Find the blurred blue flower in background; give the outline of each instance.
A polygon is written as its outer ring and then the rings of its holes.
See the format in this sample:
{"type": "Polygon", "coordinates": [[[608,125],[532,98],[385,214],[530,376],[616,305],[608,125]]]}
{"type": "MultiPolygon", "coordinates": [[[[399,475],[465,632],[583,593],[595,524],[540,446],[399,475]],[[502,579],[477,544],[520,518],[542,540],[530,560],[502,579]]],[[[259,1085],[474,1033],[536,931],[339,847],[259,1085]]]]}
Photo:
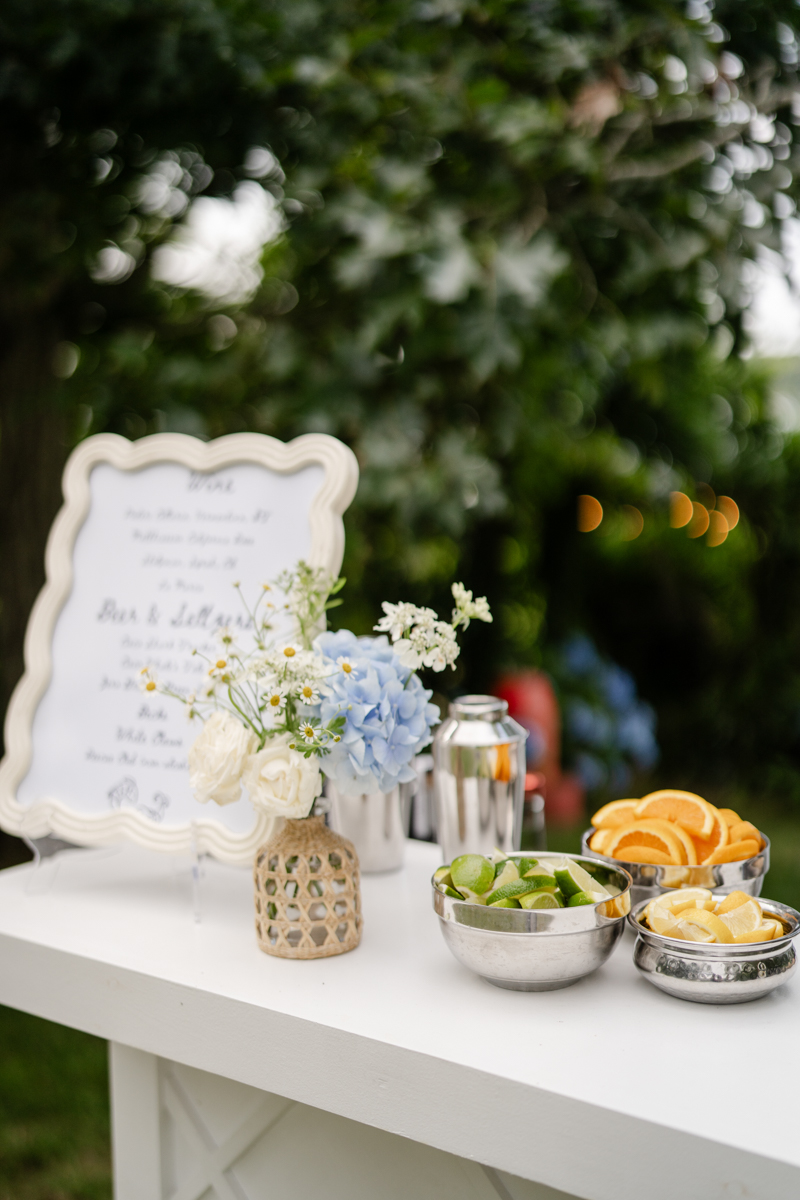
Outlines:
{"type": "Polygon", "coordinates": [[[628,788],[634,769],[646,770],[654,766],[659,757],[654,710],[637,696],[636,684],[631,675],[618,665],[604,658],[587,636],[580,634],[567,639],[557,656],[552,672],[559,690],[564,718],[564,753],[590,792],[607,786],[617,792],[628,788]]]}
{"type": "Polygon", "coordinates": [[[416,779],[411,760],[431,741],[433,726],[441,719],[438,707],[429,703],[432,692],[423,687],[417,675],[402,665],[385,636],[358,638],[348,630],[322,633],[314,642],[333,669],[324,686],[320,714],[323,726],[340,713],[347,719],[341,739],[321,761],[320,766],[343,793],[364,794],[391,790],[398,784],[416,779]]]}

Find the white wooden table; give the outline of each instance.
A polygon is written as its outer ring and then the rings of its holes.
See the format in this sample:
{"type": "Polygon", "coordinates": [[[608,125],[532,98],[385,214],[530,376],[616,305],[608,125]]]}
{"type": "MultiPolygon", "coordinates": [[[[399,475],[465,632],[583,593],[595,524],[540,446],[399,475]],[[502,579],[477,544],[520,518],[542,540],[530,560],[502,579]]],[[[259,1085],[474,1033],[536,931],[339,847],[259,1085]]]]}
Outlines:
{"type": "Polygon", "coordinates": [[[115,1195],[118,1200],[547,1200],[567,1194],[594,1200],[796,1200],[800,1193],[798,982],[754,1004],[719,1009],[669,999],[637,977],[628,934],[600,973],[564,991],[528,994],[497,990],[460,968],[444,946],[431,906],[428,879],[439,858],[436,847],[411,842],[404,872],[364,879],[365,934],[359,950],[330,960],[295,962],[269,958],[255,947],[249,871],[206,863],[201,924],[192,921],[189,863],[129,847],[64,853],[55,863],[0,872],[0,1002],[109,1039],[111,1046],[115,1195]]]}

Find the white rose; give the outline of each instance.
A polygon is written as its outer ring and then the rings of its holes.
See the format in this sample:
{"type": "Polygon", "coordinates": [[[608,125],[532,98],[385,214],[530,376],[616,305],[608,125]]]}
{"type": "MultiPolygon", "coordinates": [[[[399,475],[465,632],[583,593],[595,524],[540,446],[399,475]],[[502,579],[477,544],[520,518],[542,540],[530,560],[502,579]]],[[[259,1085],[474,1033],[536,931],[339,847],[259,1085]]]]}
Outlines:
{"type": "Polygon", "coordinates": [[[256,748],[257,740],[254,734],[230,713],[220,711],[213,714],[205,723],[202,731],[189,750],[188,757],[191,786],[197,799],[203,803],[213,800],[221,806],[238,801],[241,795],[241,779],[246,760],[256,748]]]}
{"type": "Polygon", "coordinates": [[[284,736],[267,742],[263,749],[251,755],[246,766],[243,781],[254,807],[268,814],[293,818],[302,818],[308,815],[316,798],[321,793],[321,777],[316,757],[306,758],[296,750],[290,749],[288,736],[284,736]]]}

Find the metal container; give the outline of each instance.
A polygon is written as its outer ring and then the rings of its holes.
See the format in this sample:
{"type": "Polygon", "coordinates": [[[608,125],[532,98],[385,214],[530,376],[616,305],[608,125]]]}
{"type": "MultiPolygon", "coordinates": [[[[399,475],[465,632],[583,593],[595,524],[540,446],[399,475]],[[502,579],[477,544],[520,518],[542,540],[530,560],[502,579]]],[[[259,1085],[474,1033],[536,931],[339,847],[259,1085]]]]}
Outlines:
{"type": "Polygon", "coordinates": [[[412,804],[410,827],[410,836],[416,840],[435,841],[435,819],[433,795],[433,783],[434,761],[431,753],[422,753],[411,761],[417,777],[412,804]]]}
{"type": "Polygon", "coordinates": [[[352,795],[341,793],[329,779],[325,789],[331,806],[330,815],[330,826],[354,844],[358,855],[362,874],[381,873],[397,870],[403,866],[412,798],[416,786],[415,782],[400,784],[389,792],[352,795]]]}
{"type": "Polygon", "coordinates": [[[783,922],[785,935],[768,942],[734,945],[689,942],[657,934],[642,924],[642,916],[648,901],[639,903],[627,918],[637,936],[633,958],[638,971],[658,989],[681,999],[708,1004],[734,1004],[759,999],[790,979],[795,971],[797,961],[794,940],[800,932],[800,912],[777,902],[763,899],[760,903],[766,917],[775,917],[783,922]]]}
{"type": "Polygon", "coordinates": [[[433,903],[446,944],[456,959],[466,967],[497,987],[522,991],[546,991],[567,987],[600,967],[609,957],[623,933],[625,918],[630,910],[630,878],[623,869],[606,867],[596,861],[579,856],[550,853],[536,855],[540,862],[559,861],[568,858],[579,863],[601,883],[619,888],[619,895],[598,904],[553,910],[532,910],[488,907],[448,897],[432,881],[433,903]]]}
{"type": "Polygon", "coordinates": [[[710,865],[686,866],[665,866],[634,863],[605,856],[589,848],[589,840],[597,830],[590,828],[584,832],[582,840],[582,853],[605,863],[619,865],[630,874],[633,881],[631,901],[634,907],[644,901],[648,901],[665,892],[684,887],[703,887],[724,895],[737,889],[755,897],[761,894],[764,876],[769,869],[770,859],[770,841],[765,838],[765,845],[754,857],[738,862],[710,865]]]}
{"type": "Polygon", "coordinates": [[[434,770],[435,820],[437,839],[446,862],[464,853],[490,854],[497,847],[508,853],[520,849],[522,828],[525,776],[525,741],[528,733],[507,714],[507,702],[491,696],[467,695],[450,704],[448,717],[437,729],[433,742],[434,770]]]}

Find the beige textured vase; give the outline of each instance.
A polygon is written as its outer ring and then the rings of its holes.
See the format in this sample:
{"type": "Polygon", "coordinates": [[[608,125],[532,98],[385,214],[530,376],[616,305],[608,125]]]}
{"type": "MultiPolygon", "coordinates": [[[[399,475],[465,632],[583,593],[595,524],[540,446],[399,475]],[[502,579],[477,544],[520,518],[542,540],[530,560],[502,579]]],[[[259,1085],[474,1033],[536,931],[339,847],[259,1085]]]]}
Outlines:
{"type": "Polygon", "coordinates": [[[257,851],[254,868],[256,927],[259,946],[266,953],[284,958],[309,959],[332,956],[354,949],[360,942],[363,922],[360,893],[358,856],[352,843],[327,827],[323,815],[302,819],[288,819],[279,833],[257,851]]]}

